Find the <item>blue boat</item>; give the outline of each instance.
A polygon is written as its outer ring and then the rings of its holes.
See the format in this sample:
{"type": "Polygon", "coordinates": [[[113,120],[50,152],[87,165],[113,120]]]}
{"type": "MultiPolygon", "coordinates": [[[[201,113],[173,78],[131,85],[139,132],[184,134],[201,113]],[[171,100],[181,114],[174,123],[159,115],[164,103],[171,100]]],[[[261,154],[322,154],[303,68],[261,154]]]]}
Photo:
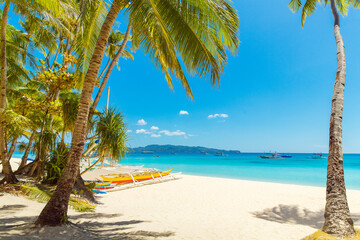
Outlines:
{"type": "Polygon", "coordinates": [[[282,158],[292,158],[292,156],[290,155],[281,155],[282,158]]]}

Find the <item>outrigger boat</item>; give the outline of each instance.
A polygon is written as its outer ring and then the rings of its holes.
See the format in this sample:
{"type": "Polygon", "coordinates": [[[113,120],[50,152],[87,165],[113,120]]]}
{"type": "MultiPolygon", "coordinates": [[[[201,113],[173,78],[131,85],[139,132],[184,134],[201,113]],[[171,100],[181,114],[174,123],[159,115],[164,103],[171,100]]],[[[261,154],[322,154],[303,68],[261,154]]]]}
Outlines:
{"type": "Polygon", "coordinates": [[[95,189],[100,190],[104,190],[111,189],[115,188],[113,186],[109,186],[97,187],[96,185],[95,189]]]}
{"type": "Polygon", "coordinates": [[[139,182],[144,181],[166,176],[169,175],[172,170],[172,169],[169,170],[164,172],[154,171],[149,171],[138,174],[139,175],[134,174],[130,174],[130,176],[118,175],[120,174],[113,175],[99,176],[105,181],[110,181],[113,183],[120,183],[139,182]]]}
{"type": "Polygon", "coordinates": [[[313,155],[308,158],[317,159],[323,159],[327,158],[320,153],[313,153],[313,155]]]}
{"type": "Polygon", "coordinates": [[[279,159],[280,158],[278,154],[276,153],[274,153],[270,155],[260,155],[259,157],[263,159],[279,159]]]}
{"type": "Polygon", "coordinates": [[[85,185],[89,185],[93,183],[95,183],[95,187],[105,187],[110,186],[112,182],[111,181],[101,182],[86,181],[85,184],[85,185]]]}

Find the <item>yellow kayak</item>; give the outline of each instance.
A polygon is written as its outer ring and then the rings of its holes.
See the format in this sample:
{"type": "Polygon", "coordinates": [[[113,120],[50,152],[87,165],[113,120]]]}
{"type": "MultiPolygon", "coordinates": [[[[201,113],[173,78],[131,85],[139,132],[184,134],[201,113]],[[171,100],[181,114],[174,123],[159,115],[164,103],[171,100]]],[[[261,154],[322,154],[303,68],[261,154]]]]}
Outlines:
{"type": "Polygon", "coordinates": [[[169,175],[172,170],[171,168],[170,170],[163,172],[146,172],[142,174],[138,175],[130,176],[119,176],[121,175],[113,176],[108,175],[106,176],[99,176],[105,181],[110,181],[113,183],[126,183],[136,181],[141,181],[150,180],[154,178],[158,178],[160,177],[169,175]]]}

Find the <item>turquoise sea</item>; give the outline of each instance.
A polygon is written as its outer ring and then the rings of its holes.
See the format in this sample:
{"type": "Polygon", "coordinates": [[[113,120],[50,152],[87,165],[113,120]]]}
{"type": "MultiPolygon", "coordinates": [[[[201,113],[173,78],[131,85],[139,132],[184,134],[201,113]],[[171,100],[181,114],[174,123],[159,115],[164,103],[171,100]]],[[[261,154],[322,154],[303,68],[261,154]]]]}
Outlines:
{"type": "MultiPolygon", "coordinates": [[[[316,186],[326,186],[326,175],[327,159],[311,159],[312,154],[301,154],[297,153],[291,154],[292,158],[274,159],[260,159],[261,153],[245,153],[222,156],[195,154],[174,154],[154,153],[152,154],[128,154],[126,158],[120,160],[119,164],[132,165],[144,165],[144,167],[155,168],[162,170],[173,169],[174,172],[181,172],[184,174],[206,176],[229,178],[264,181],[316,186]],[[153,156],[158,155],[158,157],[153,156]]],[[[352,189],[360,189],[360,154],[344,154],[344,159],[345,179],[347,188],[352,189]]],[[[13,157],[21,157],[22,153],[15,153],[13,157]]]]}

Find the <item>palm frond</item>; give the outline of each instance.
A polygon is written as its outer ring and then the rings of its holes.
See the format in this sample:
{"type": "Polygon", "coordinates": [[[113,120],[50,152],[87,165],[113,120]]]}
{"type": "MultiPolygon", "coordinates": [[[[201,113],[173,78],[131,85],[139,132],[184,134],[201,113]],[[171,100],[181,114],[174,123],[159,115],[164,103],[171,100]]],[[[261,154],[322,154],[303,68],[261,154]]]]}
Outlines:
{"type": "Polygon", "coordinates": [[[301,0],[291,0],[288,5],[291,10],[291,11],[296,12],[301,8],[302,4],[301,0]]]}
{"type": "Polygon", "coordinates": [[[343,16],[346,15],[347,15],[349,4],[349,0],[336,0],[335,3],[336,1],[336,6],[337,8],[343,16]]]}
{"type": "Polygon", "coordinates": [[[41,11],[47,10],[47,11],[51,12],[51,14],[57,17],[57,16],[61,16],[64,12],[64,11],[61,5],[60,1],[56,0],[30,0],[26,1],[20,0],[12,0],[13,3],[18,6],[24,6],[28,8],[30,8],[34,10],[41,11]]]}
{"type": "MultiPolygon", "coordinates": [[[[329,0],[306,0],[304,5],[303,5],[301,0],[291,0],[288,5],[290,9],[294,12],[296,12],[303,6],[302,10],[301,23],[301,24],[303,28],[306,18],[312,14],[316,11],[317,4],[323,3],[326,7],[329,2],[329,0]]],[[[343,15],[347,15],[349,7],[351,6],[355,8],[360,8],[360,0],[334,0],[335,2],[336,9],[343,15]]]]}
{"type": "Polygon", "coordinates": [[[145,0],[143,1],[134,1],[127,10],[131,19],[133,20],[132,41],[134,48],[142,47],[144,50],[165,75],[166,80],[170,83],[170,75],[174,74],[181,82],[187,92],[188,96],[192,98],[191,90],[181,65],[185,66],[188,72],[210,80],[213,85],[218,84],[225,65],[227,61],[226,49],[233,53],[238,49],[239,42],[238,37],[239,19],[235,9],[230,5],[228,1],[222,0],[213,1],[207,0],[185,0],[180,2],[175,0],[145,0]]]}
{"type": "Polygon", "coordinates": [[[127,145],[126,147],[127,137],[127,133],[126,135],[127,127],[125,123],[124,123],[122,114],[115,109],[114,108],[110,108],[107,113],[99,116],[96,127],[96,135],[98,135],[100,140],[98,147],[98,152],[103,152],[107,154],[111,158],[116,160],[124,156],[127,151],[127,145]]]}
{"type": "MultiPolygon", "coordinates": [[[[53,194],[49,191],[39,189],[38,187],[27,184],[17,184],[16,186],[20,187],[22,192],[24,192],[29,199],[36,200],[40,202],[48,202],[50,199],[52,195],[53,194]]],[[[77,197],[70,197],[69,202],[69,206],[73,208],[75,211],[80,212],[94,212],[96,207],[85,200],[81,199],[77,197]]]]}
{"type": "Polygon", "coordinates": [[[350,5],[354,7],[355,8],[360,8],[360,0],[348,0],[349,4],[350,5]]]}
{"type": "Polygon", "coordinates": [[[302,26],[303,26],[307,17],[308,16],[314,13],[316,9],[316,7],[317,3],[321,0],[307,0],[304,5],[303,8],[302,12],[301,21],[302,26]]]}

